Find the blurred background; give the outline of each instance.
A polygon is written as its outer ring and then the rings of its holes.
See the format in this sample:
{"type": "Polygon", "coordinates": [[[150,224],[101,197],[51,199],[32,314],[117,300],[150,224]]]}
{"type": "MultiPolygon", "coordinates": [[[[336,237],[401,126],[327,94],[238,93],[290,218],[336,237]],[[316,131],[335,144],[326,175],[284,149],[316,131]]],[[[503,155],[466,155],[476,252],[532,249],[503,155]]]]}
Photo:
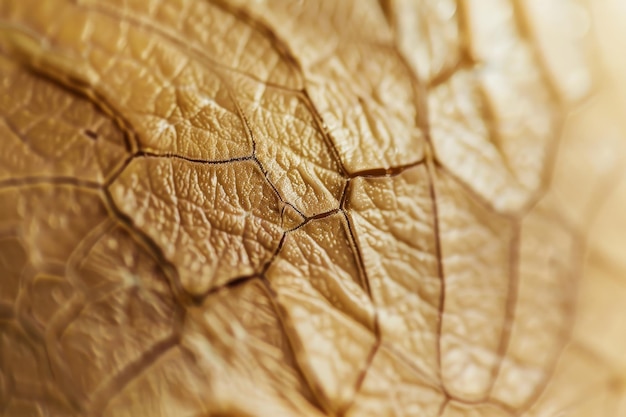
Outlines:
{"type": "MultiPolygon", "coordinates": [[[[571,6],[570,28],[560,15],[552,15],[552,29],[583,43],[593,91],[570,115],[566,123],[554,175],[555,198],[561,201],[564,209],[587,237],[587,247],[583,279],[579,288],[579,301],[574,337],[587,347],[591,355],[597,354],[600,361],[605,361],[622,376],[615,384],[615,393],[621,398],[621,406],[615,415],[626,415],[626,401],[624,397],[626,377],[626,0],[584,0],[571,6]]],[[[556,60],[554,65],[569,66],[575,61],[563,51],[552,51],[556,60]]],[[[571,76],[572,83],[584,84],[584,77],[575,74],[571,76]]]]}

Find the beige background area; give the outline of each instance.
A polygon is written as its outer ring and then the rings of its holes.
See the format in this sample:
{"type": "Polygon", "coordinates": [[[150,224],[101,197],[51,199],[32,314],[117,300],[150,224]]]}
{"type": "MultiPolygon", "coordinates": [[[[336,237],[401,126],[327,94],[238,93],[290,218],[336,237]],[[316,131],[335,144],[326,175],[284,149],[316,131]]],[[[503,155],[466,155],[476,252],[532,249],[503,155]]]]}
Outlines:
{"type": "MultiPolygon", "coordinates": [[[[607,142],[616,146],[612,150],[603,150],[607,162],[615,164],[618,172],[614,180],[610,182],[611,191],[608,201],[599,209],[598,218],[595,223],[595,230],[594,241],[601,246],[616,268],[626,271],[626,161],[622,158],[626,158],[626,52],[626,2],[619,0],[608,0],[596,1],[586,0],[592,3],[592,19],[596,26],[595,39],[598,46],[598,60],[604,67],[606,71],[599,76],[600,88],[604,89],[607,104],[606,109],[607,115],[615,120],[616,124],[614,132],[609,130],[605,135],[615,135],[619,138],[608,138],[607,142]]],[[[597,137],[598,142],[602,141],[602,137],[597,137]]],[[[621,276],[626,280],[626,275],[621,276]]]]}
{"type": "Polygon", "coordinates": [[[622,377],[617,383],[622,391],[626,378],[626,52],[626,2],[622,0],[584,0],[580,9],[574,8],[578,18],[577,30],[569,35],[585,41],[592,70],[592,78],[596,91],[568,118],[555,171],[555,198],[561,201],[572,220],[584,231],[588,231],[585,270],[579,289],[579,303],[577,322],[574,335],[582,347],[613,365],[622,377]]]}

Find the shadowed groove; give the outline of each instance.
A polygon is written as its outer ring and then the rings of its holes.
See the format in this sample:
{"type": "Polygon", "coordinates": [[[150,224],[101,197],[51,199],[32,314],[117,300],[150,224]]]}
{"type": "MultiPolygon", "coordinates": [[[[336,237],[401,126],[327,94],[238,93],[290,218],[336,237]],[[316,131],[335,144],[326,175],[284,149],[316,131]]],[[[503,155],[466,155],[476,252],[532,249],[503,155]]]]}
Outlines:
{"type": "Polygon", "coordinates": [[[312,216],[306,217],[304,221],[293,228],[286,231],[286,233],[290,233],[302,228],[312,221],[323,219],[330,217],[338,213],[342,213],[341,209],[337,208],[332,210],[320,213],[312,216]]]}
{"type": "MultiPolygon", "coordinates": [[[[428,96],[430,90],[447,81],[461,70],[479,68],[482,63],[474,58],[471,53],[471,48],[469,44],[472,35],[468,27],[468,13],[467,6],[464,1],[458,0],[456,9],[458,26],[461,41],[460,48],[460,58],[456,65],[435,77],[432,81],[425,85],[412,70],[403,54],[396,50],[400,60],[406,67],[413,81],[417,99],[420,104],[417,108],[423,111],[422,116],[418,115],[418,125],[432,144],[428,120],[427,99],[423,98],[428,96]]],[[[553,135],[546,145],[546,155],[538,188],[527,198],[527,203],[519,209],[519,218],[526,214],[545,193],[549,186],[549,182],[555,162],[558,145],[563,123],[561,112],[557,112],[555,123],[557,128],[553,135]]],[[[520,16],[519,4],[514,0],[515,5],[514,12],[517,27],[524,46],[531,48],[533,61],[539,62],[536,44],[528,32],[523,20],[520,16]]],[[[551,104],[558,103],[553,84],[547,75],[547,70],[543,62],[540,68],[542,85],[550,90],[551,104]]],[[[517,176],[515,175],[501,149],[497,147],[500,158],[506,166],[507,171],[512,174],[513,178],[517,181],[517,176]]],[[[446,169],[454,177],[455,181],[470,191],[473,195],[477,194],[470,185],[446,169]]],[[[495,120],[493,116],[493,110],[486,109],[487,113],[483,115],[483,120],[495,120]]],[[[479,89],[483,103],[488,104],[483,90],[479,89]]],[[[491,138],[493,138],[494,130],[492,123],[488,123],[491,138]]],[[[486,203],[492,212],[496,212],[491,203],[486,203]]],[[[436,152],[434,152],[436,165],[443,166],[436,158],[436,152]]],[[[490,143],[497,144],[497,140],[491,139],[490,143]]],[[[485,201],[483,197],[477,196],[480,201],[485,201]]],[[[390,5],[389,0],[380,0],[390,5]]]]}
{"type": "Polygon", "coordinates": [[[173,348],[180,343],[180,336],[175,329],[183,327],[174,325],[174,329],[171,335],[153,345],[153,346],[146,350],[134,361],[125,366],[122,370],[109,380],[107,381],[94,392],[89,402],[88,409],[93,416],[102,416],[105,409],[110,401],[129,384],[133,381],[139,378],[160,358],[173,348]]]}
{"type": "Polygon", "coordinates": [[[412,168],[425,163],[425,159],[421,158],[420,160],[410,163],[396,166],[388,168],[384,168],[370,169],[359,171],[349,174],[348,178],[351,179],[362,177],[363,178],[371,178],[392,177],[397,176],[401,174],[405,171],[412,168]]]}
{"type": "Polygon", "coordinates": [[[460,54],[460,58],[455,64],[436,75],[428,82],[427,87],[429,90],[437,87],[449,81],[452,77],[458,73],[463,70],[467,70],[474,69],[481,66],[482,63],[473,59],[469,54],[465,48],[461,48],[460,54]]]}
{"type": "Polygon", "coordinates": [[[26,176],[28,177],[16,178],[11,178],[3,180],[0,180],[0,190],[29,186],[31,187],[45,185],[67,186],[75,188],[98,191],[103,189],[104,185],[93,181],[78,179],[74,177],[60,176],[26,176]]]}
{"type": "Polygon", "coordinates": [[[380,326],[379,312],[373,300],[371,285],[367,273],[365,266],[361,249],[358,244],[350,213],[345,207],[346,200],[348,195],[351,191],[351,182],[348,181],[342,197],[342,204],[340,210],[345,220],[345,223],[348,230],[349,242],[355,257],[357,267],[361,283],[361,288],[363,288],[374,306],[373,314],[375,343],[370,352],[362,369],[360,369],[354,388],[354,396],[351,401],[338,411],[338,415],[342,417],[348,412],[358,395],[377,352],[382,342],[382,336],[380,326]]]}
{"type": "MultiPolygon", "coordinates": [[[[328,411],[322,406],[323,402],[318,395],[319,391],[314,380],[308,377],[301,364],[296,353],[296,347],[298,343],[292,333],[288,328],[286,321],[287,313],[281,308],[277,299],[278,295],[267,278],[264,274],[260,277],[260,281],[271,303],[277,319],[281,327],[282,333],[286,340],[289,351],[294,363],[294,368],[305,385],[310,396],[310,403],[323,414],[328,411]]],[[[277,257],[280,252],[280,250],[276,252],[277,257]]],[[[283,245],[281,243],[281,251],[283,245]]]]}
{"type": "Polygon", "coordinates": [[[288,234],[290,231],[283,232],[283,234],[277,246],[269,260],[264,263],[260,271],[252,274],[235,277],[224,283],[223,284],[215,285],[210,288],[202,294],[198,295],[190,295],[193,305],[198,306],[202,305],[207,298],[212,295],[230,288],[235,288],[257,279],[265,279],[265,274],[279,255],[283,247],[288,234]]]}
{"type": "MultiPolygon", "coordinates": [[[[260,33],[270,41],[279,53],[281,57],[288,63],[294,72],[299,78],[299,84],[304,85],[304,79],[299,62],[290,51],[286,43],[281,40],[274,31],[259,20],[254,18],[245,11],[238,8],[233,7],[223,0],[204,0],[223,11],[232,15],[240,20],[245,22],[248,26],[260,33]]],[[[289,90],[292,91],[302,91],[303,86],[300,90],[289,90]]],[[[272,86],[269,82],[265,84],[272,86]]]]}
{"type": "Polygon", "coordinates": [[[437,416],[440,417],[442,416],[446,409],[450,401],[450,397],[446,397],[440,406],[437,416]]]}
{"type": "MultiPolygon", "coordinates": [[[[212,164],[227,163],[242,160],[253,159],[256,145],[249,125],[234,94],[219,72],[213,73],[227,89],[230,97],[237,109],[238,115],[247,131],[253,148],[251,156],[237,157],[222,160],[200,159],[192,158],[176,153],[158,153],[144,149],[138,141],[139,134],[125,118],[105,99],[103,95],[91,86],[87,81],[74,77],[69,76],[59,71],[53,65],[43,65],[41,57],[26,57],[20,50],[13,53],[20,58],[20,63],[29,71],[35,75],[71,93],[87,99],[99,110],[104,114],[110,117],[123,134],[127,150],[132,155],[112,171],[105,183],[112,183],[134,157],[143,156],[172,157],[194,162],[212,164]]],[[[209,58],[204,53],[194,58],[205,61],[209,58]]],[[[187,45],[180,42],[176,44],[182,49],[187,50],[187,45]]],[[[155,30],[167,39],[172,40],[165,35],[155,30]]],[[[75,3],[78,7],[82,7],[79,3],[75,3]]]]}
{"type": "Polygon", "coordinates": [[[394,0],[378,0],[377,2],[384,17],[389,27],[393,32],[395,37],[397,29],[395,20],[395,16],[393,13],[393,4],[394,0]]]}
{"type": "Polygon", "coordinates": [[[431,208],[433,215],[433,230],[435,245],[435,254],[437,262],[437,270],[440,281],[440,294],[438,302],[438,314],[437,333],[436,337],[437,341],[437,374],[441,384],[441,387],[446,396],[450,396],[443,382],[442,367],[442,360],[441,343],[443,324],[443,316],[445,309],[445,296],[446,288],[445,273],[443,263],[441,243],[439,227],[439,221],[437,192],[435,184],[435,168],[432,154],[430,151],[431,143],[429,142],[428,147],[429,151],[427,154],[427,170],[429,181],[428,187],[431,198],[431,208]]]}
{"type": "MultiPolygon", "coordinates": [[[[382,343],[380,335],[377,335],[374,345],[368,355],[364,366],[360,371],[356,381],[354,398],[337,412],[338,417],[344,417],[353,405],[356,399],[371,368],[373,362],[377,353],[381,347],[382,343]]],[[[376,312],[375,317],[375,327],[377,330],[379,326],[378,321],[378,315],[376,312]]]]}
{"type": "MultiPolygon", "coordinates": [[[[330,136],[321,116],[315,107],[306,89],[304,85],[302,93],[305,104],[313,116],[315,122],[320,132],[322,132],[324,140],[340,170],[340,174],[345,178],[361,176],[384,176],[395,175],[420,163],[420,161],[400,167],[396,167],[386,170],[370,170],[357,173],[353,175],[348,174],[339,155],[339,153],[330,136]]],[[[371,300],[371,292],[363,264],[361,252],[356,241],[352,225],[349,217],[343,207],[348,192],[349,182],[348,182],[342,194],[340,204],[341,209],[331,211],[307,218],[303,224],[309,221],[323,218],[334,214],[341,211],[346,221],[350,238],[350,243],[356,256],[359,273],[363,282],[362,285],[366,290],[371,300]]],[[[256,26],[262,28],[263,32],[271,34],[271,39],[281,45],[278,49],[283,51],[284,55],[289,61],[294,63],[301,75],[302,70],[296,58],[289,50],[285,43],[281,42],[279,38],[275,35],[275,32],[263,24],[257,19],[255,19],[242,10],[235,9],[221,1],[217,0],[211,2],[219,5],[226,10],[251,22],[256,26]]],[[[377,312],[375,312],[376,340],[377,346],[380,342],[380,332],[378,328],[378,323],[377,312]]],[[[358,382],[359,386],[361,384],[369,365],[369,360],[358,382]]],[[[257,161],[267,179],[267,174],[258,160],[257,161]]],[[[282,200],[273,184],[268,180],[272,187],[282,200]]],[[[290,332],[285,332],[288,338],[290,332]]],[[[373,359],[373,354],[369,359],[373,359]]]]}
{"type": "MultiPolygon", "coordinates": [[[[361,287],[366,291],[370,300],[373,300],[371,287],[363,259],[361,248],[359,247],[351,217],[346,209],[340,209],[341,213],[346,221],[346,226],[348,230],[349,242],[355,256],[356,263],[358,268],[361,287]]],[[[377,321],[378,312],[375,308],[375,334],[378,340],[380,336],[380,332],[378,328],[378,319],[377,321]]]]}
{"type": "Polygon", "coordinates": [[[255,155],[252,159],[259,169],[264,177],[265,180],[273,191],[276,196],[279,200],[282,203],[289,206],[301,216],[306,219],[306,217],[296,206],[291,203],[286,201],[272,181],[269,178],[269,174],[259,159],[255,155]]]}
{"type": "Polygon", "coordinates": [[[20,51],[14,51],[12,58],[18,58],[18,62],[25,71],[39,78],[44,80],[69,93],[88,100],[94,107],[104,115],[109,117],[116,126],[122,132],[127,153],[133,153],[138,149],[139,145],[137,138],[137,134],[131,126],[121,114],[113,109],[113,106],[87,82],[80,79],[63,73],[51,66],[45,65],[40,61],[41,57],[32,57],[26,56],[20,51]]]}

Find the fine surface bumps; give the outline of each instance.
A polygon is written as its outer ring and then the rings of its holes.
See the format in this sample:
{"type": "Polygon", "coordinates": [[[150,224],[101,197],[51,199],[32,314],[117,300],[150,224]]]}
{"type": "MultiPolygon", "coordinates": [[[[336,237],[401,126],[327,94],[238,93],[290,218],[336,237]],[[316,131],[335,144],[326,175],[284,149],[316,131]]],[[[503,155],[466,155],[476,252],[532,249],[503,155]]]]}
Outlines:
{"type": "MultiPolygon", "coordinates": [[[[554,38],[544,41],[546,19],[537,3],[518,0],[247,1],[197,0],[4,0],[0,2],[0,416],[184,417],[189,416],[347,416],[481,417],[618,415],[626,373],[608,364],[589,331],[574,328],[585,238],[558,198],[560,165],[555,168],[564,119],[579,107],[589,90],[589,75],[579,55],[567,48],[569,67],[557,65],[554,38]]],[[[592,296],[604,288],[590,286],[592,296]]]]}

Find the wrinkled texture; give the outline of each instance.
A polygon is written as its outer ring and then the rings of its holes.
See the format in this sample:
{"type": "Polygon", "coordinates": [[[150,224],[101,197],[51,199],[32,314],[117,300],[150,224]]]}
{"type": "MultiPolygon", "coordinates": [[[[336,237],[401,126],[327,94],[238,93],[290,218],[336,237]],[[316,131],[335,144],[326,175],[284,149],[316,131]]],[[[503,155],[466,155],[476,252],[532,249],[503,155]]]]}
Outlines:
{"type": "Polygon", "coordinates": [[[581,51],[589,14],[574,0],[543,2],[539,0],[228,1],[214,0],[4,0],[0,2],[0,416],[388,416],[407,417],[618,416],[626,414],[626,332],[619,320],[626,297],[623,211],[626,206],[626,139],[607,88],[591,90],[593,78],[600,78],[581,51]]]}

